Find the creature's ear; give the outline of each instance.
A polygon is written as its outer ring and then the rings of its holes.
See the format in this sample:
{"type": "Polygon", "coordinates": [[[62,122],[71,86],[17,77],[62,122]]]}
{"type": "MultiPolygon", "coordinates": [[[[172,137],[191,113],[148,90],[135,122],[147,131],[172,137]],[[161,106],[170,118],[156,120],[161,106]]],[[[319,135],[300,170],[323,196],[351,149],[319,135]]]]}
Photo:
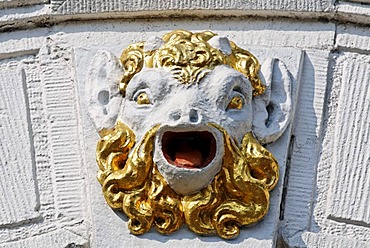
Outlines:
{"type": "Polygon", "coordinates": [[[115,124],[120,108],[122,100],[122,96],[120,93],[118,88],[119,82],[123,74],[123,70],[119,60],[111,53],[104,51],[99,51],[94,57],[89,69],[85,87],[88,104],[88,113],[96,129],[100,135],[104,134],[105,130],[112,128],[115,124]]]}
{"type": "Polygon", "coordinates": [[[268,59],[261,67],[260,77],[266,86],[266,90],[262,95],[254,97],[253,102],[253,112],[254,116],[252,129],[257,139],[263,144],[271,143],[278,139],[288,126],[292,115],[292,100],[291,102],[292,82],[289,73],[285,65],[277,59],[268,59]]]}

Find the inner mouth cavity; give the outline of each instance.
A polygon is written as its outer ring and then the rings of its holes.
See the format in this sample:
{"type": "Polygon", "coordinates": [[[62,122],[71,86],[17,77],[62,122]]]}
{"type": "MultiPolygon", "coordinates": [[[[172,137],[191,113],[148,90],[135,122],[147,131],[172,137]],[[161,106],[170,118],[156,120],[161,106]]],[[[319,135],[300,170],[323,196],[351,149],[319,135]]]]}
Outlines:
{"type": "Polygon", "coordinates": [[[171,164],[178,167],[185,168],[201,168],[205,167],[214,159],[216,151],[216,141],[214,137],[210,132],[206,131],[196,132],[197,131],[189,132],[174,132],[168,131],[163,134],[162,141],[162,151],[167,161],[171,164]]]}

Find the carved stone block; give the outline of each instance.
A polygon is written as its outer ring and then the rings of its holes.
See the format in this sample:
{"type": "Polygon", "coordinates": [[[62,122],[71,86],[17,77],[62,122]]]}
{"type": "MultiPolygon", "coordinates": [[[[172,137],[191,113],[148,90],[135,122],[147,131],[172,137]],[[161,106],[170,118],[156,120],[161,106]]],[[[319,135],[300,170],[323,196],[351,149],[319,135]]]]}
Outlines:
{"type": "Polygon", "coordinates": [[[30,120],[30,112],[26,86],[26,81],[24,69],[19,68],[7,69],[3,68],[0,72],[0,136],[1,144],[0,157],[1,161],[0,166],[0,227],[16,226],[29,222],[40,217],[39,209],[40,205],[36,174],[34,151],[33,136],[30,120]]]}

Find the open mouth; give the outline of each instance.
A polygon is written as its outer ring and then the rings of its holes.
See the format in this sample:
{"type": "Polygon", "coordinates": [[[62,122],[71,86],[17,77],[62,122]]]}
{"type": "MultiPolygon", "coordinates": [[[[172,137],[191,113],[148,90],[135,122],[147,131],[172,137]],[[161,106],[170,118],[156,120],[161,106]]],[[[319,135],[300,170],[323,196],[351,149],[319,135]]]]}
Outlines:
{"type": "Polygon", "coordinates": [[[171,164],[178,167],[185,168],[202,168],[207,166],[214,159],[216,152],[216,141],[214,137],[210,132],[206,131],[202,131],[198,132],[194,131],[190,132],[174,132],[168,131],[163,134],[162,141],[162,151],[167,161],[171,164]]]}

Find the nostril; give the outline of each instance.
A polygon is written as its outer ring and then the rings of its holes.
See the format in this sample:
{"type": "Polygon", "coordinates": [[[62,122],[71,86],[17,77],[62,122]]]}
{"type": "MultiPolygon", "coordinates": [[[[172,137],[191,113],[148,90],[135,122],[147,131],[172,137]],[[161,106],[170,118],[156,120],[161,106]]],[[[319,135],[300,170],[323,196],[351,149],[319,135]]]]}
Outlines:
{"type": "Polygon", "coordinates": [[[109,101],[109,92],[105,90],[103,90],[99,92],[98,95],[98,101],[101,103],[99,104],[106,105],[107,105],[109,101]]]}
{"type": "Polygon", "coordinates": [[[176,121],[180,119],[181,117],[181,113],[179,111],[175,111],[171,113],[170,112],[170,117],[171,119],[176,121]]]}
{"type": "Polygon", "coordinates": [[[189,113],[189,116],[190,122],[194,122],[193,123],[198,121],[199,117],[198,115],[198,111],[194,109],[191,109],[189,113]]]}

